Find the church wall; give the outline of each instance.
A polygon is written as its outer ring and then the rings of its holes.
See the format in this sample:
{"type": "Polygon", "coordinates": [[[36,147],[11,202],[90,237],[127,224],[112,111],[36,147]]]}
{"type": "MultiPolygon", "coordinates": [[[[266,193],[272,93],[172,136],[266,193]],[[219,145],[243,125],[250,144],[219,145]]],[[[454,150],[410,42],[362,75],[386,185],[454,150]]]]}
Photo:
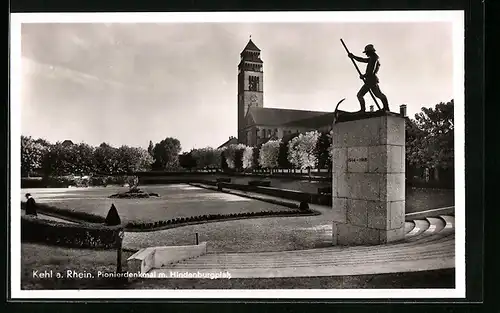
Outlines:
{"type": "Polygon", "coordinates": [[[327,132],[333,127],[330,125],[326,125],[321,127],[315,128],[293,127],[266,126],[266,125],[253,125],[241,130],[239,136],[243,139],[242,143],[248,146],[256,146],[264,142],[270,137],[275,137],[281,139],[285,136],[290,134],[299,133],[304,133],[310,131],[317,130],[321,132],[327,132]]]}

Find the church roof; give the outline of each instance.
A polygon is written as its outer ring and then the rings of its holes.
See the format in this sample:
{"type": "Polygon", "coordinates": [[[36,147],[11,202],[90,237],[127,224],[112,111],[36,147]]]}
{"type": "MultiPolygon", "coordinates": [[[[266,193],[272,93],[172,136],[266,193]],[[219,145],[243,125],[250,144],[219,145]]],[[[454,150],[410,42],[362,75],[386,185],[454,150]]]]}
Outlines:
{"type": "Polygon", "coordinates": [[[262,51],[253,43],[254,42],[250,39],[245,48],[244,47],[244,52],[245,50],[258,51],[262,51]]]}
{"type": "Polygon", "coordinates": [[[316,116],[312,117],[293,121],[286,124],[283,126],[295,127],[316,128],[324,126],[333,124],[334,116],[334,112],[327,113],[325,112],[320,112],[323,114],[316,116]]]}
{"type": "Polygon", "coordinates": [[[290,109],[270,108],[250,107],[248,114],[252,115],[253,120],[256,125],[277,126],[283,126],[286,124],[290,124],[295,121],[313,118],[316,117],[327,114],[328,112],[313,111],[299,110],[290,109]]]}

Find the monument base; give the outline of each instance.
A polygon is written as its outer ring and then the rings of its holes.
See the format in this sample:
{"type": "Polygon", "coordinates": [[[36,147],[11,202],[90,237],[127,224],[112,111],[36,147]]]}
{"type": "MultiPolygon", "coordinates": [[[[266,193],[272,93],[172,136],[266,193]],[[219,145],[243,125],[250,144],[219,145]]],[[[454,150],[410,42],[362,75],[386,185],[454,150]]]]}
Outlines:
{"type": "Polygon", "coordinates": [[[333,179],[332,183],[333,245],[369,245],[382,244],[404,239],[405,196],[405,119],[398,115],[388,112],[374,112],[376,113],[340,114],[333,128],[333,179]]]}
{"type": "Polygon", "coordinates": [[[398,229],[384,230],[371,228],[350,224],[334,222],[333,225],[333,236],[332,245],[343,245],[347,246],[354,245],[378,245],[401,240],[404,238],[405,232],[404,226],[398,229]]]}

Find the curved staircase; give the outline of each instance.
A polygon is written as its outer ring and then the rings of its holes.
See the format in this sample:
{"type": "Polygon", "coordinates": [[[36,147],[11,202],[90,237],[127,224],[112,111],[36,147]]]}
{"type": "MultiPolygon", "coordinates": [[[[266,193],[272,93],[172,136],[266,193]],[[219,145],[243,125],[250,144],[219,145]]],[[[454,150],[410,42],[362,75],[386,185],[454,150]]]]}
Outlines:
{"type": "Polygon", "coordinates": [[[334,276],[409,272],[450,268],[455,268],[454,216],[446,215],[431,217],[406,222],[405,226],[406,234],[404,240],[383,245],[371,246],[336,246],[315,249],[272,252],[227,253],[209,253],[196,258],[183,261],[160,268],[152,269],[156,274],[174,272],[198,272],[202,273],[229,272],[232,278],[300,277],[313,276],[334,276]]]}

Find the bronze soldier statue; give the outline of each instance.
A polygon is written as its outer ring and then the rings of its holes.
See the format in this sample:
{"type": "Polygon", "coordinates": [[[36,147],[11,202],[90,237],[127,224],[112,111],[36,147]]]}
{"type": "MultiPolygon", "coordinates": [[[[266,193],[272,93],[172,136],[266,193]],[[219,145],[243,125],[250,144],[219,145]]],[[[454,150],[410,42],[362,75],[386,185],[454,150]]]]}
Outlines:
{"type": "Polygon", "coordinates": [[[348,53],[349,58],[353,59],[359,62],[367,63],[366,72],[359,77],[364,81],[364,84],[356,95],[360,103],[361,107],[360,113],[366,111],[365,104],[364,95],[371,90],[375,96],[381,100],[383,104],[383,111],[389,111],[389,106],[387,98],[382,92],[378,84],[379,80],[376,74],[377,74],[380,67],[379,57],[376,53],[375,47],[371,44],[368,44],[365,48],[363,52],[368,57],[366,58],[356,56],[351,53],[348,53]]]}

